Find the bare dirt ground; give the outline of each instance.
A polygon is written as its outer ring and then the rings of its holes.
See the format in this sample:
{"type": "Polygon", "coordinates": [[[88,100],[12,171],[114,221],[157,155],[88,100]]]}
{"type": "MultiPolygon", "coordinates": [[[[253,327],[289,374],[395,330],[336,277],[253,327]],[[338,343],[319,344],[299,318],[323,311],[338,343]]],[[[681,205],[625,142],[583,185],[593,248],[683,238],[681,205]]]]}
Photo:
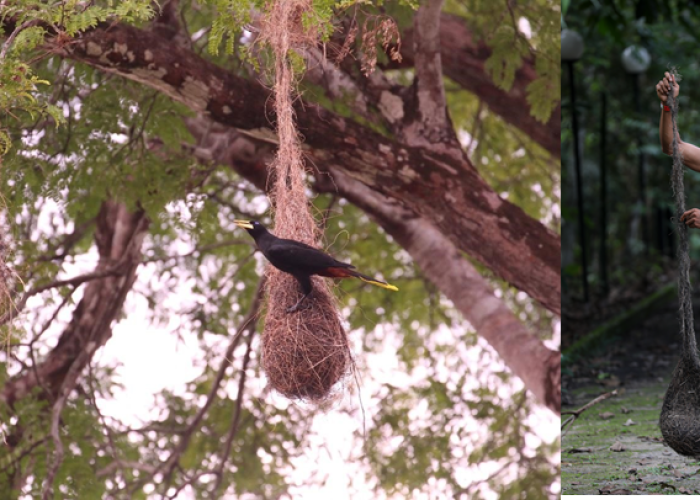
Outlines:
{"type": "MultiPolygon", "coordinates": [[[[607,346],[594,357],[565,368],[562,374],[565,388],[564,411],[577,409],[602,394],[617,390],[618,394],[586,410],[568,429],[562,439],[562,495],[622,494],[700,494],[700,462],[680,456],[664,444],[658,425],[661,404],[673,369],[678,359],[680,340],[675,303],[671,303],[632,331],[625,338],[607,346]]],[[[696,331],[700,325],[700,296],[694,296],[696,331]]]]}

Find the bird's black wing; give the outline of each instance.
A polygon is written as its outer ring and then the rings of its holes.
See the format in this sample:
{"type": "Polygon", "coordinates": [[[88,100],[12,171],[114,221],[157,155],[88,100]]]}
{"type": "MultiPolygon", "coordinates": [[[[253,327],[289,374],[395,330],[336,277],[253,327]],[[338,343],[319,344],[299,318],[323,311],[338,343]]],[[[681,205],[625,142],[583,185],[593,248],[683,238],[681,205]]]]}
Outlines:
{"type": "Polygon", "coordinates": [[[308,273],[312,273],[330,267],[342,267],[353,268],[354,266],[339,261],[322,251],[300,242],[292,240],[281,239],[276,241],[267,248],[266,255],[268,259],[274,266],[286,272],[291,272],[298,271],[308,273]]]}

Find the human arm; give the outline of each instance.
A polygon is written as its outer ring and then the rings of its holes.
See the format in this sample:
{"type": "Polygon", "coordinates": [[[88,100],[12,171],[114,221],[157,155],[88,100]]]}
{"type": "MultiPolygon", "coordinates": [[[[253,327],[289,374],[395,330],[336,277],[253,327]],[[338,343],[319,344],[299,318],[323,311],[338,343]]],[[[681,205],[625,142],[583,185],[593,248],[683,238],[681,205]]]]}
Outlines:
{"type": "MultiPolygon", "coordinates": [[[[680,88],[674,77],[667,72],[664,77],[656,86],[657,94],[663,105],[660,118],[659,131],[662,150],[665,154],[672,155],[672,143],[673,133],[671,112],[666,110],[666,101],[672,84],[674,89],[674,97],[678,96],[680,88]]],[[[700,148],[692,144],[683,142],[678,135],[678,142],[680,151],[685,165],[693,170],[700,171],[700,148]]]]}

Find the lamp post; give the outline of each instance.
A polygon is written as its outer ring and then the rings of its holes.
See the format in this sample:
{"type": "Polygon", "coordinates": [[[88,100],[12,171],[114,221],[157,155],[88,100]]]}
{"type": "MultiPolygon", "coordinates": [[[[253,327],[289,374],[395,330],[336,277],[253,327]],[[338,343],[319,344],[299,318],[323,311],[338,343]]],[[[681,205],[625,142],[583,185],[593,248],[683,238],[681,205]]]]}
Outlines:
{"type": "Polygon", "coordinates": [[[568,68],[573,135],[574,157],[576,181],[577,204],[580,246],[581,251],[582,280],[584,301],[588,302],[589,298],[588,275],[588,268],[586,252],[586,238],[583,195],[581,173],[581,162],[579,142],[579,134],[576,105],[574,74],[574,63],[582,57],[584,50],[583,38],[576,32],[565,28],[561,33],[561,58],[568,68]]]}
{"type": "MultiPolygon", "coordinates": [[[[633,92],[634,98],[635,114],[639,117],[641,110],[639,95],[639,75],[645,73],[651,62],[651,57],[648,51],[644,47],[632,45],[622,51],[621,60],[625,71],[630,74],[633,80],[633,92]]],[[[647,216],[646,183],[645,162],[645,156],[642,150],[642,139],[641,134],[637,134],[638,158],[638,173],[639,195],[638,204],[641,214],[642,237],[645,249],[646,254],[650,246],[647,216]]]]}

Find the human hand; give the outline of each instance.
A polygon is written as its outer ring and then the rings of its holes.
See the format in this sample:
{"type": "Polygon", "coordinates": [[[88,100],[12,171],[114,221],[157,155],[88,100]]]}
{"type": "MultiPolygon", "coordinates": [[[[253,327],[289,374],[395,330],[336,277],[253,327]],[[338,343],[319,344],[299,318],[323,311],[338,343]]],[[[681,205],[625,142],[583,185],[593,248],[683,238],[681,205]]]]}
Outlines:
{"type": "Polygon", "coordinates": [[[695,228],[700,229],[700,209],[694,208],[685,212],[681,217],[681,221],[685,223],[689,228],[695,228]]]}
{"type": "Polygon", "coordinates": [[[674,98],[678,96],[680,88],[678,83],[675,81],[675,77],[668,72],[665,72],[665,76],[656,86],[656,90],[657,94],[661,101],[665,103],[667,100],[668,94],[672,84],[674,88],[674,98]]]}

